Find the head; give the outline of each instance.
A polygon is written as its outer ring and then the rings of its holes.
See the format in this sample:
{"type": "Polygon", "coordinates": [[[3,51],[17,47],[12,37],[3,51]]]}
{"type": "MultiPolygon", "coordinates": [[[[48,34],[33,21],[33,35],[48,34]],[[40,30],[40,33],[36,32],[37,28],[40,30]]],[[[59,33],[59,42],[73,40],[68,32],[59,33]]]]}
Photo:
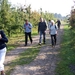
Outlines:
{"type": "Polygon", "coordinates": [[[43,18],[40,18],[40,22],[43,22],[43,18]]]}
{"type": "Polygon", "coordinates": [[[54,20],[51,20],[52,25],[56,24],[55,23],[54,20]]]}
{"type": "Polygon", "coordinates": [[[28,20],[26,18],[25,23],[28,24],[28,20]]]}
{"type": "Polygon", "coordinates": [[[51,22],[50,18],[49,21],[50,22],[51,22]]]}

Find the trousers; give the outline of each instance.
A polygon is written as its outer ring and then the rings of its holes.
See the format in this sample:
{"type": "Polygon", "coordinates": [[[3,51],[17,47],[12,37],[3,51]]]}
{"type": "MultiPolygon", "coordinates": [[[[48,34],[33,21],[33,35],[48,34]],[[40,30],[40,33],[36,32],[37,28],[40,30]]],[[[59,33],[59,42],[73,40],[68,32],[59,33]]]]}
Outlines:
{"type": "Polygon", "coordinates": [[[6,52],[6,47],[0,50],[0,71],[3,71],[4,69],[4,63],[6,52]]]}
{"type": "Polygon", "coordinates": [[[47,42],[46,41],[46,37],[45,39],[46,33],[45,32],[41,32],[40,30],[39,35],[40,33],[39,43],[42,43],[42,37],[43,39],[43,43],[47,42]]]}

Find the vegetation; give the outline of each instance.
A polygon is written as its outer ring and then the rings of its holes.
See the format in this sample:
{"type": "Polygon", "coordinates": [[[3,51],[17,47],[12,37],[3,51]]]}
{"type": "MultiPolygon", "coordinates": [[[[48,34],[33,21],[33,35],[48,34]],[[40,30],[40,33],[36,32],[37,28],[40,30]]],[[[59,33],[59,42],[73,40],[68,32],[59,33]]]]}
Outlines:
{"type": "Polygon", "coordinates": [[[28,20],[32,23],[33,27],[35,27],[36,28],[40,17],[42,16],[43,17],[47,20],[50,18],[53,19],[55,19],[52,13],[45,12],[44,14],[41,10],[42,14],[42,15],[38,12],[37,11],[33,11],[31,10],[31,6],[30,5],[24,8],[24,6],[22,9],[21,5],[19,8],[18,6],[16,10],[16,7],[13,7],[9,2],[8,4],[8,0],[1,0],[0,3],[0,14],[1,12],[0,17],[0,29],[4,30],[7,35],[7,36],[11,37],[15,32],[15,34],[19,33],[19,34],[23,32],[22,26],[23,26],[25,18],[26,19],[30,19],[28,20]]]}
{"type": "Polygon", "coordinates": [[[61,61],[59,62],[56,70],[57,74],[55,75],[75,75],[75,71],[74,73],[73,68],[71,68],[71,65],[75,65],[75,40],[74,35],[75,37],[75,31],[74,30],[70,30],[70,26],[69,28],[68,25],[65,25],[64,32],[64,34],[61,46],[60,53],[59,57],[61,57],[61,61]]]}
{"type": "MultiPolygon", "coordinates": [[[[71,14],[69,18],[70,25],[72,29],[75,27],[75,4],[74,4],[74,6],[73,5],[71,10],[71,14]]],[[[74,2],[75,3],[75,2],[74,2]]]]}

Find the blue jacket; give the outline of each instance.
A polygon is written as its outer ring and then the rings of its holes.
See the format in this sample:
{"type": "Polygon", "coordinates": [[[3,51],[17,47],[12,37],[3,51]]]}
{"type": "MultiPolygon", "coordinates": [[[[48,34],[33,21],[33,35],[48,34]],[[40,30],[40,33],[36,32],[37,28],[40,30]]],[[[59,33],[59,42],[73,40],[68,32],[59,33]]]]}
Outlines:
{"type": "Polygon", "coordinates": [[[32,24],[28,23],[28,25],[24,24],[24,28],[23,26],[25,32],[29,33],[30,31],[31,33],[32,28],[32,24]]]}
{"type": "Polygon", "coordinates": [[[8,42],[8,40],[6,36],[2,30],[0,30],[0,34],[2,38],[0,40],[0,50],[6,47],[6,44],[4,44],[8,42]]]}

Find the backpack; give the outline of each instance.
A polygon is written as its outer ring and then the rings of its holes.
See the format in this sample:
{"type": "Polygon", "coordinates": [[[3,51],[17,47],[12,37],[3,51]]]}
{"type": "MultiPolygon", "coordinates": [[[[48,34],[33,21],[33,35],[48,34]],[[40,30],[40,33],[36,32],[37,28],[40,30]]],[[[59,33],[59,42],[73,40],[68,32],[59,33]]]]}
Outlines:
{"type": "MultiPolygon", "coordinates": [[[[55,29],[57,29],[56,25],[55,24],[55,29]]],[[[50,29],[51,27],[53,25],[50,25],[50,29]]]]}

